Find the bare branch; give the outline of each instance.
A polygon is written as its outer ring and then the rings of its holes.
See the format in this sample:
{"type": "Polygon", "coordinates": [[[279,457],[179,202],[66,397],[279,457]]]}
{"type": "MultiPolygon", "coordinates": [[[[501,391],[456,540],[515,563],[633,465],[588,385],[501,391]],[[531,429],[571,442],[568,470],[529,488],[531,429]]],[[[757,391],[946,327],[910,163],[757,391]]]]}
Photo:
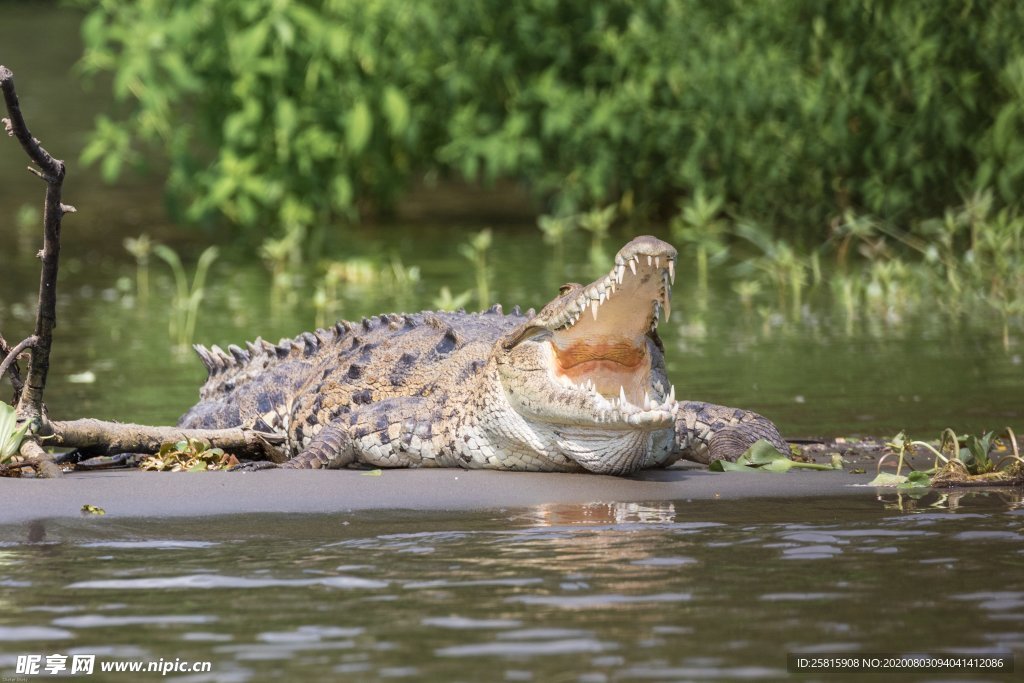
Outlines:
{"type": "Polygon", "coordinates": [[[63,476],[63,470],[53,462],[52,456],[44,451],[36,441],[32,439],[25,439],[22,443],[20,449],[20,454],[33,463],[40,476],[46,478],[59,478],[63,476]]]}
{"type": "Polygon", "coordinates": [[[0,379],[1,381],[5,373],[9,376],[11,384],[14,390],[14,395],[12,405],[17,404],[23,387],[17,356],[11,349],[1,334],[0,336],[0,357],[4,357],[4,364],[9,362],[9,366],[0,373],[0,379]],[[13,354],[13,359],[10,358],[13,354]]]}
{"type": "Polygon", "coordinates": [[[22,114],[11,71],[0,64],[0,86],[9,116],[4,123],[8,134],[16,138],[29,158],[43,170],[39,175],[47,182],[43,219],[44,225],[43,249],[41,253],[42,263],[35,330],[33,335],[36,339],[32,346],[26,379],[17,406],[19,418],[32,420],[42,426],[45,419],[43,404],[43,393],[49,368],[49,359],[53,330],[56,325],[56,293],[59,259],[61,219],[65,212],[61,199],[65,167],[63,162],[52,157],[31,134],[22,114]]]}
{"type": "Polygon", "coordinates": [[[11,378],[16,392],[20,392],[20,373],[17,366],[17,360],[19,355],[27,348],[33,347],[38,339],[34,336],[30,336],[19,343],[12,349],[8,349],[5,341],[0,336],[0,353],[4,354],[3,360],[0,363],[0,380],[11,370],[11,378]]]}
{"type": "Polygon", "coordinates": [[[162,445],[188,439],[200,440],[238,456],[263,458],[268,457],[279,462],[284,460],[277,447],[284,440],[278,435],[264,433],[245,428],[209,429],[186,429],[175,427],[156,427],[125,423],[110,422],[92,419],[81,419],[70,421],[51,421],[52,439],[46,442],[52,446],[78,448],[88,453],[111,455],[121,453],[157,453],[162,445]]]}
{"type": "Polygon", "coordinates": [[[10,118],[4,121],[8,134],[16,137],[28,156],[48,174],[59,180],[63,179],[64,169],[63,162],[52,157],[31,134],[21,112],[17,95],[15,90],[13,73],[6,66],[0,65],[0,85],[10,118]]]}

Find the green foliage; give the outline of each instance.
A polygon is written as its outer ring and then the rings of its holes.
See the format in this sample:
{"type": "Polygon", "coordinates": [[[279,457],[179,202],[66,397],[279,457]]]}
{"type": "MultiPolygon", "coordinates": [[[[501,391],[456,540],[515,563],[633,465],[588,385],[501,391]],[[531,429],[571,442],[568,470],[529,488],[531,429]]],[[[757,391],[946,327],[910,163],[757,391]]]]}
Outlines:
{"type": "Polygon", "coordinates": [[[438,171],[474,180],[520,179],[561,216],[615,203],[624,212],[665,212],[686,196],[720,200],[726,212],[796,233],[812,233],[846,211],[906,222],[939,212],[976,188],[993,187],[996,209],[1019,202],[1024,175],[1024,4],[1007,0],[966,4],[955,0],[927,3],[722,0],[485,0],[473,3],[391,0],[79,0],[91,10],[83,24],[86,73],[109,73],[122,116],[100,119],[84,155],[112,179],[153,150],[169,161],[168,186],[192,220],[219,216],[250,230],[320,226],[369,204],[388,206],[419,173],[438,171]]]}
{"type": "Polygon", "coordinates": [[[18,454],[22,441],[31,423],[27,420],[22,426],[18,428],[15,408],[0,401],[0,464],[2,464],[13,456],[18,454]]]}

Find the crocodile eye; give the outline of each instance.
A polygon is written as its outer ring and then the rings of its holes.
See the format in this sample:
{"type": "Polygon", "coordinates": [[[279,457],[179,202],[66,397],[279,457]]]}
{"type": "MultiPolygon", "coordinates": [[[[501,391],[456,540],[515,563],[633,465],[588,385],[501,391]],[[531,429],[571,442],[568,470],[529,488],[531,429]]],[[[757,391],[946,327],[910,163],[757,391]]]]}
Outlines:
{"type": "Polygon", "coordinates": [[[526,326],[520,333],[506,341],[503,345],[506,350],[510,350],[524,341],[539,341],[552,336],[551,331],[545,328],[537,326],[526,326]]]}
{"type": "Polygon", "coordinates": [[[559,295],[562,296],[574,290],[578,289],[582,289],[582,285],[578,283],[564,283],[559,289],[559,295]]]}

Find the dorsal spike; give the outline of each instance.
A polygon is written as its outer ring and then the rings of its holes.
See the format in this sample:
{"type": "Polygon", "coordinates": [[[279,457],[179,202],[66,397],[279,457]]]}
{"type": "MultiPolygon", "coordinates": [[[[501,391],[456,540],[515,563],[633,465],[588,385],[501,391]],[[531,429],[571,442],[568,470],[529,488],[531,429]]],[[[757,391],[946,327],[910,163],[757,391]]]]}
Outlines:
{"type": "Polygon", "coordinates": [[[404,326],[407,328],[412,328],[416,327],[416,321],[413,315],[404,315],[404,326]]]}
{"type": "Polygon", "coordinates": [[[232,344],[228,348],[236,363],[243,363],[248,362],[250,357],[248,352],[240,348],[239,346],[232,344]]]}
{"type": "Polygon", "coordinates": [[[362,326],[365,331],[370,331],[373,326],[372,320],[364,317],[361,322],[362,326]]]}
{"type": "Polygon", "coordinates": [[[464,314],[466,313],[466,309],[463,307],[459,307],[455,312],[459,314],[464,314]]]}
{"type": "Polygon", "coordinates": [[[490,314],[503,315],[503,310],[501,303],[496,303],[485,312],[486,314],[490,314]]]}
{"type": "Polygon", "coordinates": [[[279,358],[283,358],[287,356],[290,352],[292,348],[292,340],[288,339],[282,339],[276,346],[274,349],[276,354],[279,358]]]}
{"type": "Polygon", "coordinates": [[[305,332],[300,335],[299,339],[301,339],[303,343],[303,355],[308,357],[313,354],[318,350],[320,343],[317,337],[313,333],[305,332]]]}
{"type": "Polygon", "coordinates": [[[336,338],[340,338],[346,334],[347,330],[345,325],[341,320],[334,325],[334,333],[336,338]]]}
{"type": "Polygon", "coordinates": [[[246,346],[250,355],[250,357],[254,356],[260,352],[262,348],[262,339],[258,338],[253,341],[247,341],[246,346]]]}
{"type": "Polygon", "coordinates": [[[204,346],[200,344],[193,344],[193,348],[199,356],[204,365],[208,371],[208,374],[213,374],[217,368],[217,366],[210,351],[204,346]]]}
{"type": "Polygon", "coordinates": [[[529,318],[535,317],[536,313],[535,309],[531,307],[525,313],[526,317],[531,317],[529,318]]]}
{"type": "Polygon", "coordinates": [[[520,316],[521,314],[521,310],[519,305],[515,305],[512,310],[511,314],[516,316],[520,316]]]}

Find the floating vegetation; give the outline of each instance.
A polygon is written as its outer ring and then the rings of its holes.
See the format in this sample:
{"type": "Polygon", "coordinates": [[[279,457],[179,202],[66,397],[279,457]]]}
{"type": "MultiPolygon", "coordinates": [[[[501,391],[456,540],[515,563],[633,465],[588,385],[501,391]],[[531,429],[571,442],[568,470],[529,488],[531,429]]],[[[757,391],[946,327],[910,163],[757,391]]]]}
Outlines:
{"type": "Polygon", "coordinates": [[[231,454],[226,454],[221,448],[211,448],[209,444],[204,441],[193,439],[189,439],[171,443],[163,444],[157,454],[145,457],[139,464],[139,469],[154,471],[184,471],[193,472],[213,470],[224,470],[238,464],[237,458],[231,454]]]}
{"type": "Polygon", "coordinates": [[[1024,485],[1024,463],[1014,431],[1008,427],[998,439],[992,431],[979,436],[958,435],[950,428],[944,430],[936,446],[927,442],[911,440],[902,432],[886,445],[889,452],[878,461],[878,475],[868,485],[904,489],[929,487],[938,488],[958,486],[991,486],[1024,485]],[[934,456],[932,467],[926,470],[913,470],[907,458],[919,448],[934,456]],[[897,465],[895,473],[881,471],[882,465],[891,458],[896,458],[897,465]],[[998,461],[993,459],[993,454],[1000,454],[998,461]],[[907,474],[902,474],[905,467],[909,470],[907,474]]]}
{"type": "Polygon", "coordinates": [[[781,453],[767,440],[761,439],[754,443],[734,462],[723,460],[717,460],[711,463],[709,467],[710,471],[718,472],[739,471],[747,472],[758,471],[780,473],[795,469],[826,470],[841,470],[843,466],[843,460],[839,455],[833,456],[829,464],[823,464],[807,462],[795,455],[792,459],[781,453]]]}
{"type": "Polygon", "coordinates": [[[83,515],[92,515],[101,516],[106,514],[105,509],[91,504],[84,504],[80,510],[83,515]]]}

